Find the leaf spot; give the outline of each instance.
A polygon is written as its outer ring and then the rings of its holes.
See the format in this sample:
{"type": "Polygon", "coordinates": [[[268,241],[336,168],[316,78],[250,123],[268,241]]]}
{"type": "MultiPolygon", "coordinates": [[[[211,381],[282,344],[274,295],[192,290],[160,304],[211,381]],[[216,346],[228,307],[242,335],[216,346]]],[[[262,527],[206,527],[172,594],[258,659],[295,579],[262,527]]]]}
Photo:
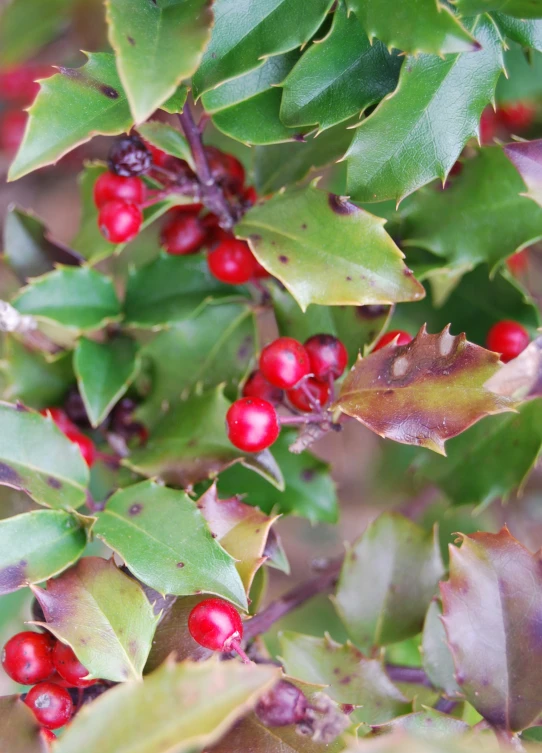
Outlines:
{"type": "Polygon", "coordinates": [[[55,478],[51,476],[47,478],[47,484],[52,488],[57,490],[62,488],[62,482],[55,478]]]}
{"type": "Polygon", "coordinates": [[[402,356],[395,359],[392,368],[393,375],[396,377],[400,377],[404,376],[407,372],[409,367],[409,360],[406,356],[402,356]]]}
{"type": "Polygon", "coordinates": [[[281,255],[278,257],[280,262],[285,264],[288,263],[289,260],[287,256],[283,255],[281,255]]]}
{"type": "Polygon", "coordinates": [[[131,506],[128,511],[130,516],[135,516],[139,514],[140,514],[143,509],[143,505],[140,503],[136,503],[132,505],[131,506]]]}
{"type": "Polygon", "coordinates": [[[16,488],[22,488],[23,485],[21,477],[17,471],[8,465],[0,461],[0,483],[15,487],[16,488]]]}
{"type": "Polygon", "coordinates": [[[127,40],[131,46],[135,46],[136,44],[135,40],[131,36],[127,35],[127,40]]]}
{"type": "Polygon", "coordinates": [[[328,197],[328,202],[330,207],[336,214],[345,215],[349,215],[361,210],[349,201],[346,197],[342,197],[335,194],[330,193],[328,197]]]}

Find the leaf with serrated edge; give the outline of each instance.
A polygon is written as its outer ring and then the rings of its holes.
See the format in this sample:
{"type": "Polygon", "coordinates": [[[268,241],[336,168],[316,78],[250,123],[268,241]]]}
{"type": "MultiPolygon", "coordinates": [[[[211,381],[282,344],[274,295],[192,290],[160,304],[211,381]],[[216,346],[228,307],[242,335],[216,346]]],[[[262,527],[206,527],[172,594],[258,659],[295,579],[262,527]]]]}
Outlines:
{"type": "Polygon", "coordinates": [[[289,191],[249,210],[235,229],[236,236],[247,240],[258,261],[284,284],[298,302],[303,311],[312,303],[327,305],[350,305],[387,304],[400,301],[418,300],[424,296],[423,287],[409,272],[403,262],[404,256],[384,229],[385,221],[360,209],[343,198],[309,186],[289,191]]]}
{"type": "Polygon", "coordinates": [[[496,727],[518,731],[530,726],[542,712],[542,682],[539,670],[542,648],[539,628],[542,609],[542,573],[539,553],[532,554],[504,528],[498,534],[476,533],[469,536],[460,534],[461,548],[450,545],[450,580],[441,585],[444,624],[456,671],[456,680],[466,698],[487,721],[496,727]]]}
{"type": "Polygon", "coordinates": [[[465,335],[452,336],[447,327],[439,334],[428,334],[424,326],[410,344],[401,346],[388,346],[364,358],[360,358],[343,382],[336,406],[342,412],[356,419],[381,436],[402,443],[422,446],[444,455],[444,441],[461,433],[485,416],[512,410],[514,405],[511,399],[493,394],[484,387],[485,382],[499,369],[499,355],[466,341],[465,335]]]}
{"type": "Polygon", "coordinates": [[[92,532],[121,556],[137,578],[160,593],[165,594],[190,595],[203,591],[227,598],[246,610],[247,605],[245,592],[233,558],[212,536],[204,516],[194,501],[183,492],[161,486],[152,481],[145,481],[116,492],[108,501],[105,510],[98,514],[92,532]]]}
{"type": "Polygon", "coordinates": [[[409,520],[397,514],[385,513],[376,519],[346,553],[334,602],[350,637],[363,651],[403,640],[420,632],[428,606],[444,571],[436,533],[426,531],[409,520]]]}
{"type": "Polygon", "coordinates": [[[504,14],[496,13],[492,16],[501,30],[506,36],[524,47],[530,47],[542,52],[542,19],[518,19],[504,14]]]}
{"type": "Polygon", "coordinates": [[[53,422],[51,418],[29,411],[23,407],[0,402],[0,484],[24,491],[38,503],[54,508],[74,509],[85,503],[89,474],[88,467],[82,457],[77,445],[69,441],[53,422]]]}
{"type": "Polygon", "coordinates": [[[10,753],[45,753],[48,747],[40,733],[41,728],[34,715],[22,700],[20,694],[0,697],[0,750],[10,753]]]}
{"type": "Polygon", "coordinates": [[[355,201],[372,202],[393,199],[400,201],[417,189],[438,177],[444,180],[459,156],[466,142],[477,133],[481,114],[485,106],[493,99],[496,83],[503,70],[502,43],[493,22],[484,17],[475,22],[475,33],[483,48],[477,52],[448,56],[444,59],[431,55],[422,55],[416,58],[407,58],[402,68],[397,89],[385,98],[373,113],[358,128],[345,158],[348,164],[347,191],[355,201]]]}
{"type": "Polygon", "coordinates": [[[71,646],[80,661],[88,670],[90,676],[118,682],[140,678],[150,649],[157,621],[151,605],[139,583],[119,570],[113,561],[93,556],[82,559],[72,568],[54,580],[48,581],[46,590],[36,587],[32,589],[43,610],[46,622],[42,624],[61,641],[71,646]]]}
{"type": "Polygon", "coordinates": [[[441,618],[442,611],[441,606],[437,600],[433,600],[430,605],[425,620],[422,639],[422,650],[423,668],[434,687],[442,689],[448,698],[461,697],[461,691],[455,680],[453,659],[446,641],[445,630],[441,618]]]}
{"type": "Polygon", "coordinates": [[[458,10],[462,15],[469,16],[490,11],[499,11],[520,19],[537,18],[542,17],[542,0],[453,0],[458,10]]]}
{"type": "Polygon", "coordinates": [[[26,585],[39,583],[61,572],[78,560],[86,546],[87,538],[84,528],[80,526],[74,516],[60,510],[36,510],[0,520],[0,594],[10,593],[26,585]]]}
{"type": "Polygon", "coordinates": [[[519,356],[503,366],[504,367],[486,382],[486,388],[500,395],[511,397],[517,400],[526,400],[542,396],[542,337],[536,337],[519,356]]]}
{"type": "Polygon", "coordinates": [[[186,161],[194,169],[193,158],[188,143],[179,130],[166,123],[158,121],[150,121],[139,126],[137,130],[142,137],[148,142],[165,153],[186,161]]]}
{"type": "Polygon", "coordinates": [[[138,3],[135,7],[132,0],[106,0],[106,11],[110,43],[116,54],[116,62],[120,78],[125,88],[135,122],[140,123],[147,119],[156,109],[174,93],[181,81],[191,76],[197,68],[209,39],[213,17],[209,0],[179,0],[160,5],[155,2],[138,3]]]}
{"type": "Polygon", "coordinates": [[[513,143],[509,144],[504,147],[504,152],[508,158],[516,168],[527,187],[528,191],[524,194],[541,206],[542,206],[542,139],[532,141],[513,143]]]}
{"type": "Polygon", "coordinates": [[[419,737],[431,739],[438,739],[448,740],[452,737],[456,737],[468,732],[471,728],[466,722],[449,715],[427,707],[424,711],[420,711],[401,716],[385,724],[373,726],[372,732],[377,735],[388,734],[396,730],[403,730],[419,737]]]}

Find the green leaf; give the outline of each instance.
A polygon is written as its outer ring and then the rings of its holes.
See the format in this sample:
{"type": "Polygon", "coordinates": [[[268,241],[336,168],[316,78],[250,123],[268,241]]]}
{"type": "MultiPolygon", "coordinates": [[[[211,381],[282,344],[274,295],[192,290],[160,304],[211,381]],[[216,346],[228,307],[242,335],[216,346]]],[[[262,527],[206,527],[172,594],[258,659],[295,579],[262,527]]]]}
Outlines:
{"type": "Polygon", "coordinates": [[[279,86],[288,74],[299,57],[298,50],[286,54],[267,58],[263,65],[212,90],[203,95],[202,103],[206,111],[210,113],[216,127],[229,136],[245,143],[261,145],[274,144],[301,138],[304,132],[299,129],[293,130],[285,125],[279,116],[282,92],[279,86]]]}
{"type": "Polygon", "coordinates": [[[50,418],[4,402],[0,402],[0,484],[24,491],[38,503],[57,509],[70,509],[80,507],[85,501],[89,474],[88,469],[77,446],[68,440],[60,431],[50,418]]]}
{"type": "Polygon", "coordinates": [[[182,112],[188,93],[188,89],[186,85],[180,85],[171,97],[161,104],[160,109],[170,114],[177,114],[182,112]]]}
{"type": "Polygon", "coordinates": [[[532,555],[504,527],[498,534],[478,533],[469,536],[461,535],[461,548],[451,547],[450,581],[441,585],[444,613],[443,619],[456,670],[456,679],[466,699],[491,725],[516,731],[530,726],[540,714],[542,707],[542,687],[538,667],[542,649],[537,628],[542,608],[542,579],[539,554],[532,555]]]}
{"type": "Polygon", "coordinates": [[[118,753],[123,749],[142,753],[186,753],[213,745],[238,719],[243,717],[259,698],[278,678],[278,668],[260,664],[244,665],[238,661],[220,662],[215,659],[206,662],[176,664],[168,661],[141,683],[130,683],[110,690],[95,702],[84,706],[56,744],[57,753],[118,753]]]}
{"type": "Polygon", "coordinates": [[[152,608],[139,583],[119,570],[113,561],[94,557],[85,557],[55,580],[47,581],[47,591],[33,586],[33,591],[44,612],[46,623],[41,623],[60,640],[72,648],[80,661],[88,670],[90,676],[118,682],[140,678],[150,649],[157,621],[152,608]]]}
{"type": "Polygon", "coordinates": [[[2,750],[11,753],[46,753],[46,744],[40,734],[40,726],[31,710],[22,700],[19,694],[0,697],[0,745],[2,750]]]}
{"type": "Polygon", "coordinates": [[[27,585],[41,582],[61,572],[78,560],[86,546],[87,538],[85,531],[73,516],[58,510],[37,510],[1,520],[0,525],[0,594],[9,593],[27,585]]]}
{"type": "MultiPolygon", "coordinates": [[[[512,44],[510,49],[505,52],[505,64],[508,76],[501,76],[496,89],[496,100],[498,104],[505,103],[515,103],[525,100],[529,101],[539,99],[542,95],[542,54],[532,49],[527,58],[523,49],[517,45],[512,44]]],[[[513,133],[517,130],[511,129],[513,133]]]]}
{"type": "Polygon", "coordinates": [[[456,743],[457,738],[470,730],[469,724],[457,718],[430,708],[426,708],[422,711],[414,712],[395,719],[385,724],[378,725],[371,730],[375,735],[388,734],[398,730],[409,733],[418,738],[426,738],[430,740],[442,740],[446,743],[452,740],[456,743]]]}
{"type": "Polygon", "coordinates": [[[196,316],[209,301],[219,298],[233,298],[239,296],[239,288],[219,282],[209,271],[206,259],[201,255],[174,256],[162,253],[158,258],[149,264],[131,271],[128,278],[125,303],[125,316],[127,323],[133,326],[147,328],[159,328],[196,316]]]}
{"type": "Polygon", "coordinates": [[[283,85],[283,94],[280,115],[284,123],[289,127],[312,125],[318,125],[323,130],[362,112],[368,107],[381,99],[395,88],[403,58],[389,54],[384,43],[377,41],[371,43],[353,14],[347,17],[345,7],[341,3],[334,14],[332,27],[325,39],[312,44],[292,70],[283,85]]]}
{"type": "MultiPolygon", "coordinates": [[[[348,163],[347,191],[355,201],[368,202],[395,199],[399,201],[417,189],[438,177],[444,180],[468,140],[477,133],[481,114],[485,106],[493,99],[496,83],[503,69],[502,42],[492,21],[481,17],[474,25],[476,36],[482,48],[475,53],[463,53],[440,58],[430,55],[408,58],[402,68],[398,87],[393,94],[386,97],[370,117],[359,126],[346,156],[348,163]]],[[[444,18],[447,12],[443,11],[439,15],[444,18]]]]}
{"type": "Polygon", "coordinates": [[[202,591],[224,597],[243,609],[247,609],[245,590],[235,566],[235,560],[212,536],[203,514],[195,503],[183,492],[160,486],[153,481],[145,481],[116,492],[109,500],[105,510],[98,515],[92,532],[120,555],[137,578],[162,594],[190,595],[202,591]]]}
{"type": "Polygon", "coordinates": [[[137,130],[144,139],[154,146],[168,154],[174,156],[187,162],[194,169],[194,165],[190,149],[186,140],[179,130],[166,123],[158,121],[153,121],[140,125],[137,130]]]}
{"type": "Polygon", "coordinates": [[[290,676],[315,684],[326,685],[326,693],[337,702],[362,707],[355,715],[356,721],[374,724],[384,722],[408,711],[410,706],[407,700],[388,678],[380,661],[366,658],[350,642],[344,645],[334,642],[327,634],[323,639],[288,631],[280,634],[280,653],[286,671],[290,676]]]}
{"type": "Polygon", "coordinates": [[[109,30],[109,40],[116,55],[117,68],[126,92],[135,123],[142,123],[166,100],[173,95],[181,81],[189,77],[196,71],[209,38],[213,17],[208,0],[167,0],[163,2],[141,2],[135,9],[132,0],[106,0],[106,14],[109,30]]]}
{"type": "Polygon", "coordinates": [[[503,34],[524,47],[530,47],[542,52],[542,20],[518,19],[504,14],[496,13],[493,17],[503,34]]]}
{"type": "Polygon", "coordinates": [[[417,54],[421,52],[438,54],[475,51],[479,48],[469,31],[463,27],[446,5],[438,0],[417,0],[399,6],[392,0],[346,0],[348,9],[356,13],[370,39],[377,37],[389,48],[395,47],[407,53],[417,54]]]}
{"type": "Polygon", "coordinates": [[[0,66],[7,67],[23,62],[38,52],[58,35],[62,33],[74,5],[75,0],[49,0],[46,4],[39,0],[9,0],[2,5],[3,9],[0,18],[0,66]]]}
{"type": "Polygon", "coordinates": [[[334,603],[351,639],[364,651],[368,652],[372,648],[400,641],[420,632],[428,606],[444,570],[435,533],[426,531],[406,518],[392,513],[385,513],[376,519],[346,553],[334,603]]]}
{"type": "MultiPolygon", "coordinates": [[[[542,139],[539,140],[507,144],[504,148],[504,152],[519,173],[528,190],[523,195],[535,201],[538,205],[542,206],[542,139]]],[[[536,217],[538,222],[536,226],[540,237],[540,212],[537,210],[536,217]]]]}
{"type": "MultiPolygon", "coordinates": [[[[499,147],[483,148],[474,158],[465,162],[461,173],[445,191],[438,192],[430,189],[418,194],[406,210],[403,245],[424,248],[445,259],[454,267],[473,267],[476,263],[486,262],[492,268],[516,251],[542,237],[542,210],[520,194],[524,191],[524,183],[499,147]]],[[[511,146],[506,148],[510,154],[511,146]]]]}
{"type": "Polygon", "coordinates": [[[274,0],[270,5],[268,0],[216,0],[213,7],[215,21],[211,40],[197,72],[193,78],[194,91],[198,96],[226,81],[230,80],[259,66],[265,58],[292,50],[306,43],[318,29],[332,5],[332,0],[313,0],[309,5],[301,0],[274,0]]]}
{"type": "Polygon", "coordinates": [[[111,409],[124,394],[137,375],[140,367],[140,363],[137,344],[130,338],[121,336],[104,343],[82,338],[78,341],[74,354],[74,366],[79,388],[91,425],[96,428],[107,416],[111,409]]]}
{"type": "Polygon", "coordinates": [[[473,15],[490,11],[498,11],[521,19],[538,18],[542,17],[542,0],[454,0],[459,13],[466,16],[473,15]]]}
{"type": "Polygon", "coordinates": [[[356,305],[388,303],[421,298],[423,294],[422,286],[409,274],[402,260],[403,255],[384,229],[385,221],[358,208],[344,199],[309,186],[289,191],[249,210],[235,229],[237,235],[247,240],[259,262],[285,285],[304,311],[310,303],[325,305],[356,305]]]}
{"type": "Polygon", "coordinates": [[[455,670],[451,653],[447,643],[445,630],[441,619],[442,609],[438,601],[434,600],[430,605],[426,616],[423,630],[422,649],[423,668],[434,687],[442,689],[448,698],[461,697],[461,691],[454,677],[455,670]]]}
{"type": "Polygon", "coordinates": [[[12,303],[20,313],[32,315],[39,321],[58,323],[76,333],[98,329],[107,323],[121,318],[120,304],[111,279],[89,268],[77,267],[59,267],[55,271],[35,279],[25,287],[12,303]]]}
{"type": "Polygon", "coordinates": [[[338,519],[338,502],[334,483],[330,475],[328,466],[309,452],[293,455],[288,449],[297,435],[295,431],[284,430],[272,448],[273,454],[284,476],[285,488],[280,493],[262,478],[249,470],[238,465],[221,473],[218,480],[218,488],[221,496],[231,496],[242,493],[244,501],[259,508],[267,514],[274,512],[295,515],[309,519],[313,523],[336,523],[338,519]]]}
{"type": "Polygon", "coordinates": [[[438,334],[430,334],[423,328],[409,345],[385,347],[358,361],[343,382],[336,406],[345,414],[355,418],[380,436],[402,443],[426,447],[442,455],[446,454],[444,448],[445,441],[461,433],[485,416],[513,410],[513,400],[495,395],[485,388],[485,382],[500,368],[498,355],[466,340],[465,335],[452,336],[447,328],[438,334]]]}
{"type": "Polygon", "coordinates": [[[115,57],[108,53],[87,53],[88,61],[80,68],[75,69],[60,67],[59,72],[41,83],[41,89],[29,110],[29,119],[23,141],[8,173],[8,180],[16,180],[38,168],[55,162],[75,147],[88,141],[96,134],[116,135],[129,130],[133,122],[126,97],[122,89],[115,66],[115,57]]]}

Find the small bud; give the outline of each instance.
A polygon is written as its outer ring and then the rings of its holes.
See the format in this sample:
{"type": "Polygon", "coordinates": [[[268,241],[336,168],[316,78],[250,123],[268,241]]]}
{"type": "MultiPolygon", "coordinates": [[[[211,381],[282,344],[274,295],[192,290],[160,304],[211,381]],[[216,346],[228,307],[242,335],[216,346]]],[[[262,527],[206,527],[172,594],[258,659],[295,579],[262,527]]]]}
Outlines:
{"type": "Polygon", "coordinates": [[[300,722],[304,719],[308,705],[307,700],[301,690],[289,682],[281,680],[266,694],[261,698],[256,707],[255,712],[262,723],[269,727],[281,727],[300,722]]]}

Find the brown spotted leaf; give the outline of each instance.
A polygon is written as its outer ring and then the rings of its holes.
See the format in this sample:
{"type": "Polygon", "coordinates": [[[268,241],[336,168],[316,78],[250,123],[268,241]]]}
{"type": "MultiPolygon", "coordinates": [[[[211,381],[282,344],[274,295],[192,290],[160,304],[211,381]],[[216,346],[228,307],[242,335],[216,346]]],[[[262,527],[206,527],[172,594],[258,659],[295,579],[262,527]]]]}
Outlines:
{"type": "Polygon", "coordinates": [[[498,534],[476,533],[469,536],[461,534],[461,547],[450,546],[450,580],[441,585],[445,629],[456,669],[456,679],[466,698],[489,723],[496,727],[518,731],[530,726],[542,713],[542,676],[540,672],[542,657],[542,570],[540,553],[532,554],[504,528],[498,534]]]}
{"type": "Polygon", "coordinates": [[[483,417],[513,409],[513,402],[510,398],[493,394],[483,384],[500,369],[498,355],[467,341],[465,335],[451,336],[448,326],[439,334],[428,334],[424,326],[412,342],[403,346],[390,345],[364,358],[359,359],[344,381],[336,405],[339,410],[356,419],[381,436],[401,443],[423,446],[445,455],[444,444],[446,440],[459,434],[483,417]]]}
{"type": "Polygon", "coordinates": [[[17,694],[0,698],[0,752],[5,753],[45,753],[48,748],[40,735],[40,727],[30,709],[26,706],[17,694]]]}

